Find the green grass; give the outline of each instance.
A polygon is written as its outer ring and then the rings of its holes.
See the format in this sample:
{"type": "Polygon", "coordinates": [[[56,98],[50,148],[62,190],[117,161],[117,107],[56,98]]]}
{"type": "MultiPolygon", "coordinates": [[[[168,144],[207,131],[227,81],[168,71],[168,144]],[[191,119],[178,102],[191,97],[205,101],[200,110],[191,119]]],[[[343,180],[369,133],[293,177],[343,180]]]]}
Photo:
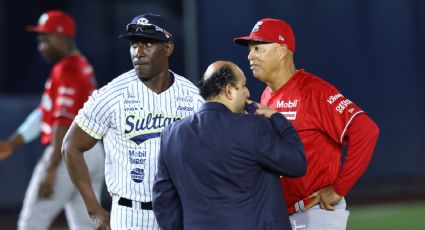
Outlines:
{"type": "Polygon", "coordinates": [[[350,214],[348,222],[347,230],[381,230],[379,229],[388,230],[425,230],[425,202],[416,202],[414,203],[398,203],[381,205],[371,206],[366,206],[350,207],[350,214]]]}

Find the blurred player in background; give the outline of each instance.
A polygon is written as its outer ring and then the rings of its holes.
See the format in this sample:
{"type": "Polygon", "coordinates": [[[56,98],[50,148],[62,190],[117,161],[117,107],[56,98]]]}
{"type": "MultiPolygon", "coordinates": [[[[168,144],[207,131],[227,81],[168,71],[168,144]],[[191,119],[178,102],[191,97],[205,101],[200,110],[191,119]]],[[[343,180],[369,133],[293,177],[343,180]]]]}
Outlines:
{"type": "Polygon", "coordinates": [[[185,78],[169,70],[169,58],[172,54],[174,48],[173,37],[163,17],[155,14],[145,14],[134,17],[126,28],[126,33],[119,37],[129,40],[129,50],[134,69],[122,74],[100,89],[95,91],[76,118],[65,138],[63,152],[72,180],[82,195],[96,229],[158,229],[152,206],[152,188],[157,167],[157,155],[159,151],[160,139],[160,132],[169,124],[190,115],[200,107],[203,102],[197,87],[185,78]],[[106,155],[106,182],[108,190],[112,198],[112,209],[110,214],[100,206],[93,193],[88,177],[87,168],[81,153],[97,143],[102,138],[106,155]]]}
{"type": "Polygon", "coordinates": [[[285,198],[293,229],[345,229],[349,213],[346,209],[346,205],[344,197],[366,169],[370,161],[378,136],[379,130],[377,126],[364,111],[344,96],[332,85],[320,78],[302,69],[296,69],[293,58],[295,50],[295,39],[291,26],[285,22],[277,19],[266,18],[257,22],[249,36],[234,39],[235,43],[248,47],[249,51],[248,59],[254,76],[261,81],[268,84],[261,97],[261,103],[282,113],[296,128],[304,145],[308,166],[306,176],[299,178],[282,177],[281,181],[285,198]],[[342,167],[341,162],[342,149],[345,144],[348,150],[342,167]]]}
{"type": "MultiPolygon", "coordinates": [[[[51,10],[41,15],[37,26],[28,27],[29,31],[38,33],[38,49],[42,56],[48,63],[53,64],[49,77],[46,83],[41,103],[27,118],[24,122],[8,140],[0,141],[0,159],[2,160],[8,157],[18,146],[29,142],[41,135],[41,142],[45,147],[45,151],[35,168],[27,190],[18,223],[18,229],[35,229],[39,230],[48,229],[54,219],[64,208],[70,230],[92,229],[92,225],[82,199],[77,189],[73,186],[61,157],[61,147],[63,138],[76,115],[96,86],[93,69],[84,56],[80,54],[75,43],[74,38],[76,31],[74,19],[64,12],[57,10],[51,10]]],[[[104,167],[104,154],[101,145],[96,145],[85,155],[90,169],[90,176],[97,199],[99,199],[104,179],[103,171],[104,167]]]]}

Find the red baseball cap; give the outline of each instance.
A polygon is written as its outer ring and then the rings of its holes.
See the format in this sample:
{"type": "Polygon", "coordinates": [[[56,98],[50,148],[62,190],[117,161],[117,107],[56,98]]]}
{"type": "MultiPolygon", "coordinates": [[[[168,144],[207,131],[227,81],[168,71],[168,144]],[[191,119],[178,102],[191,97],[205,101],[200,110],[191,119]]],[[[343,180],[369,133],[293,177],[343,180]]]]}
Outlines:
{"type": "Polygon", "coordinates": [[[289,24],[282,20],[270,18],[264,18],[257,22],[251,32],[249,36],[235,38],[233,41],[237,44],[244,46],[247,46],[249,41],[268,43],[272,43],[285,44],[287,45],[289,50],[295,53],[295,37],[292,29],[289,24]]]}
{"type": "Polygon", "coordinates": [[[38,26],[28,26],[27,31],[35,32],[48,33],[55,33],[66,36],[70,37],[74,37],[76,32],[75,23],[74,19],[71,16],[64,12],[59,10],[51,10],[46,12],[41,15],[38,21],[38,26]]]}

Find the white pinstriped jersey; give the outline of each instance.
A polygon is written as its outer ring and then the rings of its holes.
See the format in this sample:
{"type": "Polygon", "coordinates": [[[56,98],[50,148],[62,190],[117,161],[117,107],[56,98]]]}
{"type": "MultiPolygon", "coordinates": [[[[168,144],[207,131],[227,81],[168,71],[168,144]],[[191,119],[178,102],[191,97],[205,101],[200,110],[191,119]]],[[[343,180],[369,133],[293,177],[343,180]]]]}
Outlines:
{"type": "Polygon", "coordinates": [[[155,93],[145,86],[133,70],[121,75],[102,88],[94,92],[75,119],[76,123],[89,135],[97,139],[104,139],[106,157],[105,162],[105,178],[109,193],[137,201],[147,202],[152,200],[151,192],[157,167],[157,156],[160,144],[160,133],[168,124],[192,114],[199,108],[204,101],[200,95],[197,87],[188,80],[181,76],[170,72],[174,77],[174,82],[170,88],[159,94],[155,93]]]}

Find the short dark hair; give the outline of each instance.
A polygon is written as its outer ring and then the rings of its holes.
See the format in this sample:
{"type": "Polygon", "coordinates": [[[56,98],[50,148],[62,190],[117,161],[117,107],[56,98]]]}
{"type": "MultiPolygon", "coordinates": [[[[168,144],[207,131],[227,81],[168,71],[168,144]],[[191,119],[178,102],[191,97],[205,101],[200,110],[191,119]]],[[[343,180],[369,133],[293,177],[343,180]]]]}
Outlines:
{"type": "Polygon", "coordinates": [[[215,72],[208,78],[206,80],[202,80],[198,85],[200,93],[200,94],[205,100],[216,97],[217,96],[225,89],[226,85],[230,84],[236,88],[237,80],[233,70],[229,64],[224,64],[222,67],[215,72]]]}

